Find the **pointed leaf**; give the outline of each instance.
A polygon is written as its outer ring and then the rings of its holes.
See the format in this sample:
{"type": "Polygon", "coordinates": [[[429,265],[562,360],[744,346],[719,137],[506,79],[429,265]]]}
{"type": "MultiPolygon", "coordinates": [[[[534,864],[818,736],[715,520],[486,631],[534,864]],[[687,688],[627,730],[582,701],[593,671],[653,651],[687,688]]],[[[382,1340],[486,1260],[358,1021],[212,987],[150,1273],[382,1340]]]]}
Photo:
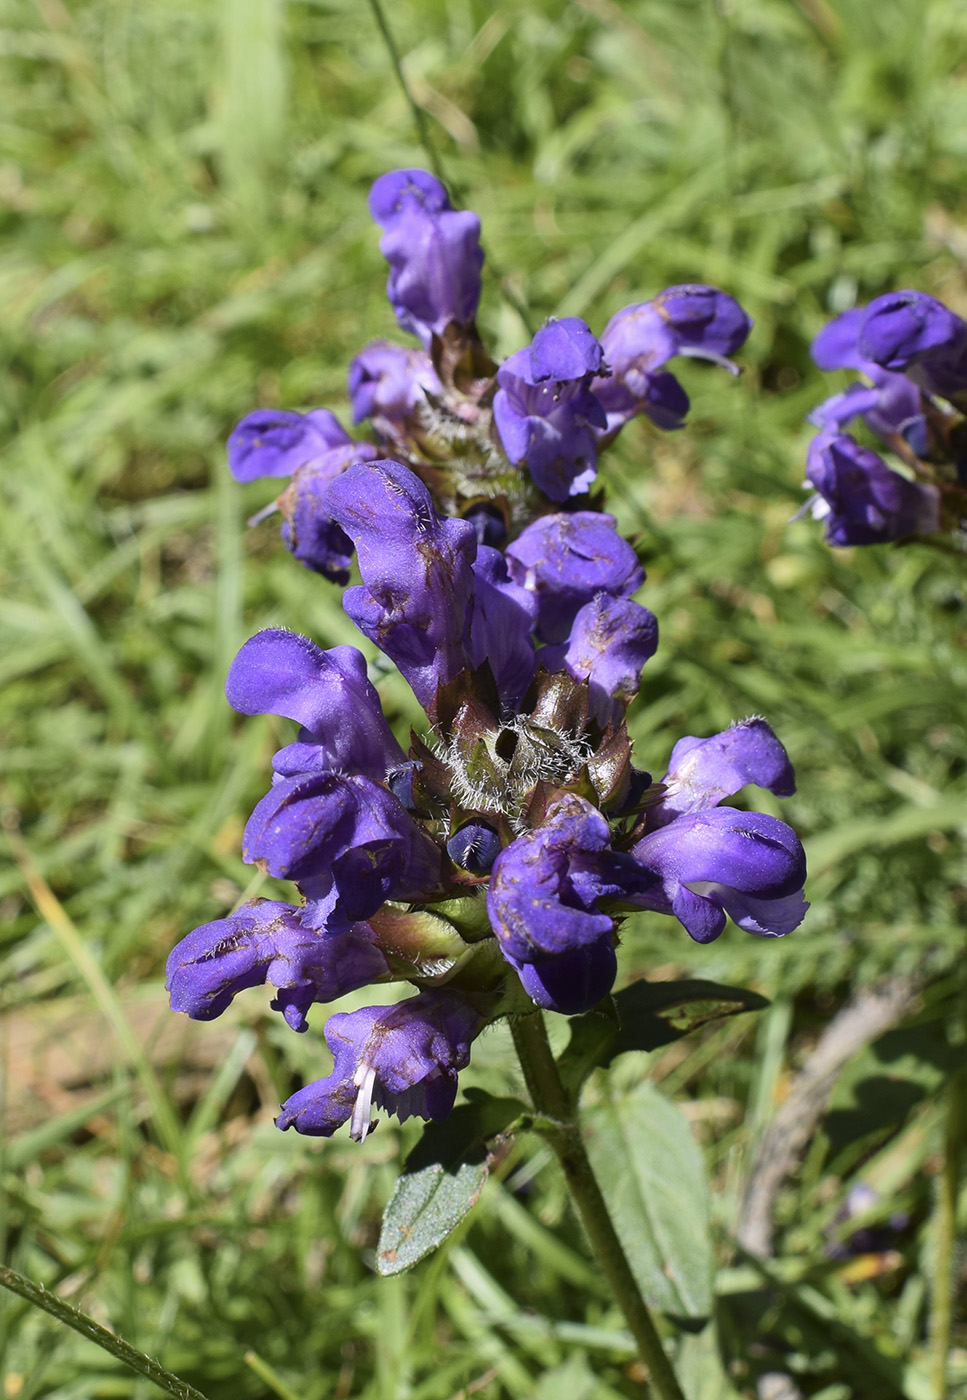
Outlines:
{"type": "Polygon", "coordinates": [[[642,1293],[650,1305],[678,1319],[701,1319],[711,1315],[714,1262],[710,1230],[708,1189],[702,1155],[679,1108],[648,1082],[641,1082],[629,1093],[612,1095],[582,1115],[582,1128],[591,1162],[612,1219],[642,1293]]]}
{"type": "Polygon", "coordinates": [[[499,1150],[487,1144],[507,1130],[527,1110],[520,1100],[480,1096],[454,1110],[447,1122],[429,1125],[408,1157],[385,1212],[377,1251],[377,1271],[383,1276],[393,1275],[409,1268],[440,1245],[476,1203],[499,1150]]]}
{"type": "Polygon", "coordinates": [[[606,1012],[600,1007],[570,1021],[571,1038],[558,1060],[559,1069],[568,1091],[575,1094],[593,1068],[608,1066],[617,1055],[633,1050],[649,1051],[670,1043],[713,1020],[768,1006],[767,998],[747,989],[731,987],[707,981],[690,979],[678,981],[658,982],[639,981],[617,993],[606,1012]]]}

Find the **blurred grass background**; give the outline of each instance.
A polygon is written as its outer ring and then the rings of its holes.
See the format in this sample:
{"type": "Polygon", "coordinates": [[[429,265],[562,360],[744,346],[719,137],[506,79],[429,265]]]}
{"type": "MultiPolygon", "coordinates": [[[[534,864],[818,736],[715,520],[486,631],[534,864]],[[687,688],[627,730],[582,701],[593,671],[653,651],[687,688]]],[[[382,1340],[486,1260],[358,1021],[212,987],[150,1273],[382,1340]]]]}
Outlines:
{"type": "MultiPolygon", "coordinates": [[[[427,162],[370,11],[351,0],[1,0],[0,315],[2,806],[15,857],[0,870],[4,1107],[2,1226],[9,1263],[57,1290],[219,1400],[560,1396],[591,1400],[642,1393],[632,1349],[581,1245],[546,1153],[522,1142],[456,1242],[410,1276],[376,1281],[370,1264],[380,1212],[411,1131],[386,1124],[362,1147],[294,1141],[271,1128],[271,1112],[298,1076],[328,1072],[320,1042],[271,1023],[253,992],[217,1026],[186,1027],[165,1011],[160,968],[186,930],[227,911],[250,883],[238,840],[285,724],[234,717],[221,690],[234,651],[257,626],[284,623],[328,645],[348,639],[337,591],[292,563],[271,524],[245,530],[271,486],[237,487],[224,468],[224,440],[235,419],[257,406],[345,408],[346,363],[367,338],[395,334],[365,192],[384,169],[427,162]]],[[[689,428],[669,438],[633,424],[610,452],[601,476],[624,528],[637,532],[650,577],[640,597],[661,618],[662,650],[647,669],[633,727],[639,762],[658,772],[681,733],[708,734],[751,712],[765,714],[792,752],[800,793],[780,809],[807,840],[814,906],[803,929],[776,946],[731,931],[703,950],[667,919],[629,923],[624,970],[753,983],[774,1005],[632,1065],[678,1095],[706,1147],[725,1296],[717,1340],[686,1339],[681,1356],[695,1400],[747,1394],[777,1356],[809,1397],[930,1400],[930,1325],[948,1077],[963,1052],[964,558],[924,548],[829,552],[813,522],[787,523],[800,503],[807,411],[834,383],[811,367],[806,346],[826,317],[895,286],[923,287],[967,316],[967,11],[944,0],[397,0],[390,13],[408,80],[458,199],[481,214],[488,259],[480,329],[498,359],[530,338],[519,315],[581,314],[599,331],[612,311],[676,281],[711,281],[733,292],[757,319],[740,382],[690,363],[682,371],[695,404],[689,428]],[[930,979],[900,1046],[875,1044],[843,1076],[830,1118],[779,1204],[777,1284],[765,1315],[740,1305],[730,1243],[748,1157],[821,1029],[857,989],[911,971],[930,979]],[[850,1184],[877,1182],[880,1220],[903,1212],[894,1245],[851,1274],[827,1258],[828,1232],[850,1184]]],[[[12,1299],[0,1300],[4,1400],[154,1395],[95,1348],[12,1299]]],[[[967,1395],[966,1258],[958,1245],[950,1394],[967,1395]]],[[[469,1082],[514,1083],[507,1042],[496,1032],[479,1044],[469,1082]]]]}

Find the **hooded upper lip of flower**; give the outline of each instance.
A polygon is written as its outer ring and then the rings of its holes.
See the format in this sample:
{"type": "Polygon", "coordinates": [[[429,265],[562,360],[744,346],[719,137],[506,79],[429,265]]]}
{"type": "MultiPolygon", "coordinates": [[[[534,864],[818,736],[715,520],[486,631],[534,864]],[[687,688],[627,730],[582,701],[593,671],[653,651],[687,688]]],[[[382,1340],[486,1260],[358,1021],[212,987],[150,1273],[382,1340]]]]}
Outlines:
{"type": "Polygon", "coordinates": [[[690,406],[687,395],[675,376],[661,369],[674,356],[707,359],[738,374],[729,357],[745,342],[753,323],[732,296],[702,284],[684,284],[667,288],[652,300],[623,307],[611,318],[600,339],[611,378],[592,380],[592,388],[608,414],[605,428],[599,435],[603,443],[611,440],[628,420],[642,412],[665,431],[682,427],[690,406]]]}
{"type": "Polygon", "coordinates": [[[505,549],[511,578],[534,595],[537,611],[536,637],[547,643],[567,642],[579,610],[601,593],[617,598],[628,598],[642,583],[646,575],[631,545],[618,534],[616,518],[600,512],[580,511],[543,516],[531,524],[505,549]]]}
{"type": "Polygon", "coordinates": [[[426,346],[452,322],[467,328],[473,323],[480,295],[483,252],[479,245],[480,221],[473,212],[453,210],[442,182],[423,170],[411,169],[387,173],[375,182],[370,193],[370,213],[383,230],[380,248],[390,265],[387,294],[401,328],[418,336],[426,346]]]}
{"type": "Polygon", "coordinates": [[[877,372],[902,373],[927,393],[950,397],[967,391],[967,323],[933,297],[919,291],[904,290],[881,295],[864,308],[854,308],[838,317],[819,333],[810,349],[814,359],[821,369],[856,368],[878,383],[877,372]]]}
{"type": "Polygon", "coordinates": [[[245,483],[264,477],[293,477],[275,503],[249,521],[252,525],[277,508],[283,513],[282,537],[288,549],[304,566],[342,584],[348,581],[352,550],[350,539],[325,512],[321,499],[327,483],[355,462],[376,458],[380,453],[371,443],[352,441],[329,409],[316,409],[304,414],[295,411],[260,409],[246,416],[234,427],[228,442],[229,468],[238,481],[245,483]]]}
{"type": "Polygon", "coordinates": [[[344,607],[358,627],[394,661],[425,709],[429,709],[438,688],[467,667],[473,588],[472,565],[477,553],[476,532],[469,522],[438,515],[427,487],[408,468],[392,460],[355,465],[331,483],[325,498],[326,509],[355,542],[363,584],[344,594],[344,607]]]}

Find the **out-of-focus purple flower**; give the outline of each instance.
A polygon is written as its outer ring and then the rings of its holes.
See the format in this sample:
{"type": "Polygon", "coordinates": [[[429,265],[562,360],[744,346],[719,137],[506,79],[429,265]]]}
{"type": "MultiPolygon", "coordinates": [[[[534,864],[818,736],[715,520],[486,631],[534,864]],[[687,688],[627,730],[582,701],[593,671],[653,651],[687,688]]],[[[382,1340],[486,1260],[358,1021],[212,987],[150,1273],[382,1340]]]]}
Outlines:
{"type": "Polygon", "coordinates": [[[365,659],[355,647],[341,646],[324,651],[306,638],[280,629],[266,629],[245,642],[232,665],[226,683],[226,694],[233,709],[248,715],[272,713],[297,721],[304,729],[299,743],[301,771],[331,769],[381,780],[391,770],[405,763],[405,756],[385,720],[377,692],[368,679],[365,659]]]}
{"type": "Polygon", "coordinates": [[[377,340],[366,346],[351,362],[348,377],[348,391],[352,407],[354,424],[369,418],[377,431],[393,441],[405,436],[408,426],[426,401],[426,394],[441,396],[444,391],[430,360],[424,351],[377,340]]]}
{"type": "Polygon", "coordinates": [[[816,336],[810,345],[810,356],[819,368],[828,371],[847,368],[865,370],[867,365],[874,363],[861,357],[858,345],[859,334],[864,312],[863,308],[852,308],[828,323],[816,336]]]}
{"type": "MultiPolygon", "coordinates": [[[[908,1213],[895,1210],[886,1220],[861,1226],[850,1233],[845,1239],[835,1240],[828,1245],[825,1252],[830,1259],[844,1260],[864,1254],[881,1253],[897,1248],[899,1235],[909,1223],[908,1213]]],[[[868,1183],[860,1180],[851,1185],[844,1203],[834,1216],[833,1227],[837,1234],[850,1220],[867,1215],[880,1205],[882,1199],[868,1183]]],[[[826,1231],[829,1236],[834,1231],[826,1231]]]]}
{"type": "Polygon", "coordinates": [[[236,424],[229,437],[227,446],[229,468],[237,481],[248,482],[264,477],[292,476],[300,467],[336,448],[343,447],[350,442],[349,437],[330,410],[318,409],[306,413],[277,409],[261,409],[247,415],[236,424]]]}
{"type": "Polygon", "coordinates": [[[350,1137],[361,1142],[373,1128],[372,1111],[379,1107],[404,1121],[414,1115],[430,1121],[446,1118],[454,1105],[458,1072],[469,1064],[471,1043],[484,1025],[480,1013],[458,993],[427,991],[391,1007],[372,1007],[331,1016],[323,1033],[336,1062],[329,1077],[311,1083],[288,1099],[275,1123],[282,1130],[294,1127],[299,1133],[327,1137],[351,1119],[350,1137]]]}
{"type": "Polygon", "coordinates": [[[581,511],[543,516],[525,529],[505,550],[512,578],[535,596],[538,609],[537,638],[550,644],[566,641],[579,610],[601,592],[617,598],[629,597],[646,577],[631,545],[618,534],[615,517],[599,512],[581,511]]]}
{"type": "Polygon", "coordinates": [[[249,863],[259,862],[271,875],[296,881],[308,903],[301,916],[306,924],[335,934],[374,914],[389,897],[413,898],[433,887],[440,875],[440,852],[391,793],[366,777],[324,771],[304,773],[278,781],[254,809],[243,836],[243,858],[249,863]]]}
{"type": "Polygon", "coordinates": [[[637,693],[643,665],[656,651],[658,643],[658,623],[652,612],[625,598],[615,598],[602,591],[577,612],[567,643],[542,649],[537,658],[550,672],[565,668],[575,679],[589,682],[589,712],[603,726],[620,724],[630,702],[637,693]]]}
{"type": "Polygon", "coordinates": [[[592,376],[606,371],[601,346],[580,318],[563,318],[549,323],[538,332],[531,345],[510,356],[497,372],[498,391],[493,402],[494,419],[506,457],[517,465],[526,465],[537,486],[552,500],[562,502],[587,490],[596,475],[597,443],[593,429],[606,426],[605,412],[588,386],[592,376]]]}
{"type": "Polygon", "coordinates": [[[370,192],[369,205],[372,218],[384,229],[379,248],[391,266],[386,292],[400,326],[429,344],[433,334],[441,335],[451,321],[465,328],[473,323],[480,295],[483,254],[479,241],[480,223],[475,213],[453,210],[443,185],[427,172],[416,169],[393,171],[377,179],[370,192]]]}
{"type": "Polygon", "coordinates": [[[662,826],[684,814],[706,810],[750,783],[760,786],[779,796],[791,796],[795,791],[794,773],[785,749],[765,720],[753,718],[734,725],[725,731],[706,739],[688,736],[678,741],[672,751],[668,771],[662,780],[665,791],[650,813],[650,824],[662,826]]]}
{"type": "Polygon", "coordinates": [[[607,421],[602,437],[610,440],[625,423],[641,412],[658,426],[669,431],[682,426],[690,405],[687,395],[675,376],[661,368],[675,355],[706,359],[737,372],[728,357],[745,342],[753,323],[732,296],[708,286],[687,284],[667,288],[652,300],[622,308],[609,322],[600,340],[611,378],[593,380],[592,389],[606,411],[607,421]]]}
{"type": "Polygon", "coordinates": [[[890,372],[861,354],[859,343],[865,312],[857,308],[843,314],[823,328],[811,345],[811,356],[819,367],[826,370],[852,368],[860,370],[871,382],[870,386],[859,383],[851,384],[845,391],[826,400],[810,415],[810,421],[825,430],[840,431],[856,416],[862,416],[870,430],[888,441],[895,436],[901,437],[918,456],[927,451],[927,430],[920,390],[907,375],[890,372]]]}
{"type": "Polygon", "coordinates": [[[272,1008],[281,1010],[288,1024],[297,1031],[307,1030],[306,1012],[313,1003],[330,1001],[378,979],[389,971],[386,959],[375,944],[375,934],[366,923],[356,923],[338,935],[327,937],[301,923],[299,908],[263,898],[241,907],[233,914],[197,928],[173,949],[167,961],[166,980],[172,1008],[198,1020],[213,1020],[225,1010],[240,990],[267,983],[279,991],[272,1008]]]}
{"type": "Polygon", "coordinates": [[[510,577],[504,555],[499,550],[480,544],[473,566],[475,592],[470,635],[470,653],[473,666],[489,661],[502,704],[507,711],[514,710],[532,681],[535,665],[535,651],[531,634],[536,619],[537,607],[534,595],[510,577]]]}
{"type": "Polygon", "coordinates": [[[924,456],[928,450],[927,424],[918,387],[904,375],[891,373],[871,364],[863,370],[873,382],[872,388],[855,382],[844,391],[827,399],[809,415],[809,420],[823,429],[835,432],[842,430],[857,416],[861,416],[871,430],[886,441],[899,436],[917,456],[924,456]]]}
{"type": "Polygon", "coordinates": [[[732,296],[718,289],[701,284],[678,284],[665,289],[654,298],[654,305],[676,347],[674,353],[695,358],[705,358],[718,363],[738,350],[745,343],[754,323],[732,296]]]}
{"type": "MultiPolygon", "coordinates": [[[[505,956],[519,971],[524,964],[539,964],[592,947],[600,950],[613,933],[613,920],[597,906],[601,899],[629,899],[657,886],[657,877],[629,856],[611,851],[609,826],[599,811],[579,795],[567,794],[552,803],[542,824],[522,834],[501,852],[494,865],[487,900],[489,919],[505,956]]],[[[587,956],[587,986],[598,993],[603,962],[599,952],[587,956]]],[[[548,990],[565,979],[551,972],[545,977],[540,967],[533,981],[548,990]]]]}
{"type": "Polygon", "coordinates": [[[892,371],[904,371],[928,392],[950,397],[967,390],[967,323],[936,299],[923,292],[904,290],[879,296],[866,307],[861,316],[856,346],[862,357],[892,371]]]}
{"type": "Polygon", "coordinates": [[[907,290],[881,295],[864,308],[854,308],[836,318],[817,335],[811,347],[812,358],[821,369],[855,368],[864,372],[879,388],[890,382],[883,376],[902,373],[926,393],[954,397],[967,391],[967,323],[934,298],[922,292],[907,290]]]}
{"type": "Polygon", "coordinates": [[[633,856],[660,879],[660,884],[629,900],[634,906],[674,915],[697,943],[711,942],[724,930],[727,913],[743,930],[760,935],[782,936],[799,925],[808,907],[802,893],[806,870],[804,850],[794,832],[784,823],[768,815],[722,807],[690,812],[645,835],[632,849],[633,856]]]}
{"type": "Polygon", "coordinates": [[[475,530],[467,521],[439,516],[427,488],[410,470],[395,461],[356,464],[331,484],[325,500],[327,510],[354,541],[364,585],[347,590],[343,606],[356,625],[395,662],[424,708],[429,708],[439,686],[453,679],[468,663],[468,644],[474,584],[472,566],[477,550],[475,530]]]}
{"type": "Polygon", "coordinates": [[[878,454],[861,446],[851,436],[829,431],[814,437],[808,452],[806,476],[819,494],[810,507],[814,518],[825,520],[825,538],[833,546],[863,545],[898,540],[913,534],[932,534],[940,529],[940,500],[938,490],[931,485],[909,481],[890,469],[878,454]]]}

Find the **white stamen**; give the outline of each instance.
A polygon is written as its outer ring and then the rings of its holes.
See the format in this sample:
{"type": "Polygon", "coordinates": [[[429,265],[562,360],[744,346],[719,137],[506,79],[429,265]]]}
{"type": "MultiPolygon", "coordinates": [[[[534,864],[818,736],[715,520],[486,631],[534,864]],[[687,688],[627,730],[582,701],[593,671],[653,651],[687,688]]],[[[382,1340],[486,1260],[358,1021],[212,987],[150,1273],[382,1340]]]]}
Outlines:
{"type": "Polygon", "coordinates": [[[277,501],[271,501],[259,511],[247,519],[246,523],[249,528],[254,528],[279,510],[280,508],[277,501]]]}
{"type": "Polygon", "coordinates": [[[350,1137],[353,1141],[362,1142],[374,1126],[371,1122],[372,1100],[376,1077],[376,1069],[361,1061],[354,1076],[354,1082],[359,1089],[350,1124],[350,1137]]]}

